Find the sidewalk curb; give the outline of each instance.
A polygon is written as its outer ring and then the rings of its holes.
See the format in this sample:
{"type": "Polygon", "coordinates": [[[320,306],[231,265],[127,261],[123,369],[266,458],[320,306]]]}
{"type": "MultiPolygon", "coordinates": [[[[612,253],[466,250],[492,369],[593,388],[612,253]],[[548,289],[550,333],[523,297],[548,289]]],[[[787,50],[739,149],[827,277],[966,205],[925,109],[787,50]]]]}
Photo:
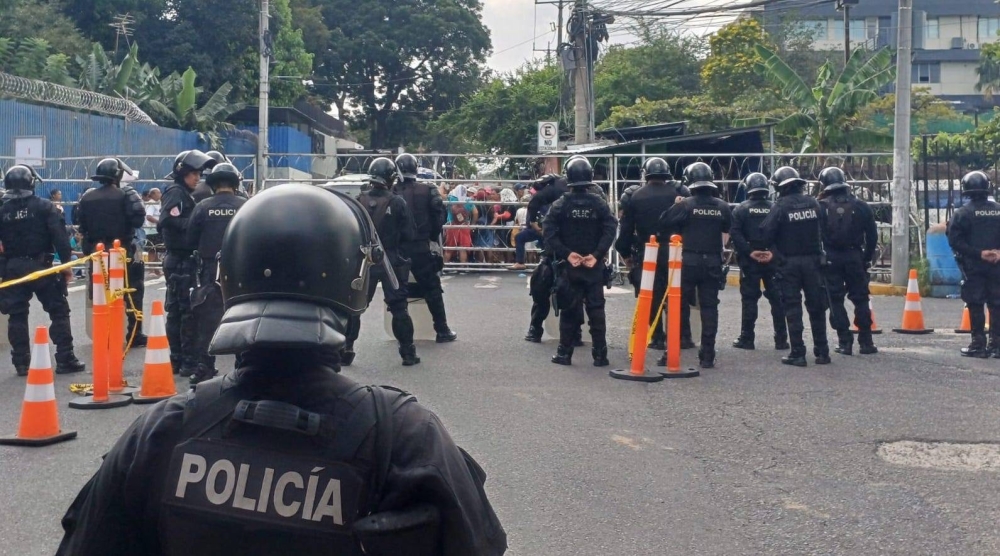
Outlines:
{"type": "MultiPolygon", "coordinates": [[[[888,284],[876,283],[871,283],[869,287],[870,293],[871,295],[882,296],[906,296],[906,287],[893,286],[888,284]]],[[[730,273],[727,277],[727,283],[729,286],[738,287],[740,278],[738,273],[730,273]]]]}

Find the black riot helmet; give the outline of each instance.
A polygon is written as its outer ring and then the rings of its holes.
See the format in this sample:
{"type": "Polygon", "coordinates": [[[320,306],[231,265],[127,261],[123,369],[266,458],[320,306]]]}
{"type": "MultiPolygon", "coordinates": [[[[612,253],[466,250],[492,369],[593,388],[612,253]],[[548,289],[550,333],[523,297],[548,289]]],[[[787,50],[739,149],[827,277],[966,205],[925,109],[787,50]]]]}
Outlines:
{"type": "Polygon", "coordinates": [[[974,195],[982,193],[988,193],[991,188],[991,184],[988,176],[983,171],[972,171],[963,176],[961,183],[962,195],[974,195]]]}
{"type": "Polygon", "coordinates": [[[404,179],[414,180],[417,179],[418,167],[418,160],[411,154],[405,153],[398,156],[395,160],[395,164],[398,174],[404,179]]]}
{"type": "Polygon", "coordinates": [[[391,187],[397,173],[397,169],[393,161],[385,157],[381,157],[373,160],[369,167],[368,172],[371,184],[374,186],[387,189],[391,187]]]}
{"type": "Polygon", "coordinates": [[[119,159],[115,158],[105,158],[99,162],[95,170],[94,175],[89,179],[105,184],[110,184],[119,185],[125,174],[133,175],[132,169],[119,159]]]}
{"type": "Polygon", "coordinates": [[[828,193],[841,189],[849,189],[845,174],[840,168],[834,167],[827,167],[821,171],[819,178],[819,182],[823,188],[823,192],[828,193]]]}
{"type": "Polygon", "coordinates": [[[666,180],[672,179],[672,173],[669,166],[665,160],[661,158],[655,157],[647,160],[643,167],[643,173],[644,179],[656,178],[666,180]]]}
{"type": "Polygon", "coordinates": [[[585,157],[577,157],[569,160],[566,165],[566,177],[569,187],[588,187],[593,185],[594,171],[590,162],[585,157]]]}
{"type": "Polygon", "coordinates": [[[763,174],[755,171],[744,178],[743,182],[747,195],[751,195],[757,193],[770,193],[770,186],[768,178],[763,174]]]}
{"type": "Polygon", "coordinates": [[[33,190],[37,183],[41,183],[41,179],[31,166],[25,165],[16,165],[7,170],[4,177],[3,184],[5,189],[10,190],[33,190]]]}
{"type": "Polygon", "coordinates": [[[717,186],[713,182],[714,174],[710,166],[703,162],[696,162],[687,166],[684,171],[684,181],[686,186],[692,191],[703,188],[717,190],[717,186]]]}
{"type": "Polygon", "coordinates": [[[196,172],[200,172],[215,165],[215,161],[200,150],[196,150],[184,151],[177,155],[174,162],[171,173],[168,177],[180,182],[186,174],[196,172]]]}
{"type": "Polygon", "coordinates": [[[328,348],[338,349],[344,345],[348,318],[362,314],[366,310],[370,267],[386,260],[372,221],[363,206],[348,196],[322,188],[299,184],[285,184],[270,188],[249,200],[230,222],[221,245],[219,276],[226,312],[212,341],[211,351],[216,354],[235,354],[254,348],[292,349],[328,348]]]}
{"type": "Polygon", "coordinates": [[[210,162],[206,168],[212,168],[218,164],[227,163],[231,162],[226,156],[219,151],[214,150],[204,153],[214,162],[210,162]]]}
{"type": "Polygon", "coordinates": [[[214,193],[219,186],[232,187],[234,191],[238,189],[242,179],[241,175],[234,165],[227,162],[216,165],[206,177],[205,180],[214,193]]]}
{"type": "Polygon", "coordinates": [[[780,194],[784,194],[793,189],[798,188],[804,188],[807,182],[801,178],[797,170],[787,166],[779,168],[773,172],[770,180],[771,184],[780,194]]]}

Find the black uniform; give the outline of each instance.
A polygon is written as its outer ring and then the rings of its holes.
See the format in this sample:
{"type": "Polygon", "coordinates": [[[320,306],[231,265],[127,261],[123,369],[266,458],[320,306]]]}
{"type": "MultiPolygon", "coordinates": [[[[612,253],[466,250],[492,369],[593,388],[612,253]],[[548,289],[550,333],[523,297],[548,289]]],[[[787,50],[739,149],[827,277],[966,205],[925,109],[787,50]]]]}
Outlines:
{"type": "Polygon", "coordinates": [[[397,184],[397,191],[406,203],[414,222],[414,231],[412,239],[402,244],[401,249],[411,261],[411,271],[425,299],[437,333],[451,333],[448,324],[439,272],[443,269],[443,258],[437,253],[431,251],[429,242],[439,242],[447,215],[443,202],[437,189],[429,184],[408,179],[397,184]]]}
{"type": "Polygon", "coordinates": [[[184,184],[174,183],[167,187],[161,199],[161,215],[157,226],[166,247],[166,254],[163,267],[167,287],[165,308],[166,312],[166,330],[171,352],[171,360],[175,373],[192,374],[198,365],[195,349],[197,328],[191,311],[190,292],[195,283],[196,265],[193,255],[198,246],[187,238],[188,223],[196,204],[189,190],[184,184]]]}
{"type": "Polygon", "coordinates": [[[984,192],[981,196],[971,199],[968,204],[956,210],[948,226],[948,240],[959,261],[964,277],[961,294],[968,307],[973,336],[969,351],[973,352],[980,351],[987,347],[985,328],[986,321],[984,305],[990,309],[990,329],[989,348],[998,356],[997,350],[1000,346],[1000,264],[992,264],[981,259],[982,251],[1000,249],[1000,204],[988,200],[984,192]]]}
{"type": "MultiPolygon", "coordinates": [[[[483,469],[456,446],[439,419],[409,396],[386,389],[392,420],[374,416],[372,394],[349,379],[321,366],[304,366],[300,360],[274,361],[271,369],[248,357],[247,366],[233,375],[200,384],[194,394],[182,395],[160,404],[141,416],[115,445],[101,467],[76,498],[61,522],[66,532],[57,554],[69,556],[214,555],[229,553],[245,555],[286,554],[362,554],[351,537],[351,524],[369,512],[396,511],[431,500],[441,511],[442,556],[488,556],[504,554],[507,538],[485,495],[483,469]],[[311,436],[249,424],[247,414],[240,420],[232,413],[240,399],[285,402],[321,418],[318,435],[311,436]],[[390,462],[383,488],[378,492],[368,483],[380,457],[381,423],[391,424],[390,462]],[[219,496],[205,476],[230,481],[219,496]],[[194,398],[205,411],[195,411],[194,398]],[[192,431],[190,424],[206,424],[192,431]]],[[[393,554],[407,555],[406,548],[397,548],[393,554]]]]}
{"type": "MultiPolygon", "coordinates": [[[[541,341],[544,322],[548,317],[551,307],[551,296],[556,280],[552,253],[544,239],[544,228],[543,230],[543,250],[538,265],[534,270],[529,280],[529,293],[532,299],[532,305],[528,337],[541,341]]],[[[543,213],[556,201],[569,192],[566,179],[559,177],[549,183],[534,195],[528,203],[526,220],[530,225],[535,224],[544,225],[544,218],[543,213]]],[[[519,237],[518,242],[524,241],[519,237]]]]}
{"type": "MultiPolygon", "coordinates": [[[[620,223],[619,235],[614,248],[624,257],[631,259],[631,271],[629,277],[638,298],[641,283],[642,265],[645,254],[645,245],[649,240],[650,236],[657,235],[660,245],[653,289],[653,308],[650,315],[650,325],[656,318],[656,314],[666,293],[669,270],[669,239],[671,230],[660,230],[660,217],[673,207],[678,196],[687,197],[691,195],[686,187],[675,181],[652,181],[633,192],[624,206],[620,223]]],[[[659,325],[654,329],[652,339],[654,345],[662,345],[665,340],[664,324],[662,316],[659,325]]]]}
{"type": "Polygon", "coordinates": [[[780,295],[780,287],[776,281],[775,274],[776,261],[766,264],[762,264],[749,257],[753,251],[762,251],[767,249],[760,226],[769,214],[774,204],[765,197],[746,200],[733,211],[733,224],[731,230],[731,236],[741,272],[740,283],[740,290],[742,301],[742,318],[740,339],[752,345],[755,339],[755,326],[758,316],[758,303],[762,295],[760,282],[764,281],[764,295],[769,302],[774,328],[776,346],[787,345],[787,330],[783,306],[780,295]]]}
{"type": "MultiPolygon", "coordinates": [[[[145,208],[140,196],[131,186],[117,186],[113,184],[105,184],[87,192],[80,200],[75,212],[78,219],[79,230],[84,237],[83,250],[86,254],[92,253],[98,243],[103,243],[107,249],[112,249],[115,240],[119,240],[131,262],[127,264],[128,286],[136,290],[131,296],[137,310],[142,310],[144,297],[145,268],[141,253],[137,253],[134,242],[135,230],[141,227],[145,221],[145,208]]],[[[128,335],[131,336],[133,331],[140,333],[141,329],[133,312],[127,312],[129,326],[128,335]]],[[[92,296],[92,290],[88,287],[88,293],[92,296]]]]}
{"type": "MultiPolygon", "coordinates": [[[[412,217],[404,199],[383,188],[376,187],[358,197],[371,216],[386,254],[399,282],[399,288],[394,288],[385,274],[385,269],[379,266],[372,269],[367,293],[369,302],[374,298],[377,285],[381,281],[386,306],[392,315],[392,328],[394,336],[399,343],[401,353],[413,348],[413,340],[414,330],[412,320],[408,312],[408,298],[407,285],[411,262],[402,255],[401,246],[413,240],[414,234],[412,217]]],[[[348,324],[347,337],[347,350],[352,352],[354,342],[359,338],[361,323],[360,316],[352,317],[348,324]]]]}
{"type": "Polygon", "coordinates": [[[197,246],[197,284],[191,294],[191,304],[196,330],[193,356],[198,362],[198,378],[215,375],[215,358],[208,353],[209,343],[224,313],[223,301],[217,280],[218,267],[217,258],[227,226],[239,209],[247,201],[232,193],[220,192],[198,204],[192,212],[187,232],[189,244],[197,246]]]}
{"type": "Polygon", "coordinates": [[[818,358],[829,358],[826,328],[826,310],[827,300],[821,273],[824,256],[822,242],[825,214],[817,200],[800,192],[790,192],[782,194],[761,226],[763,243],[773,252],[778,264],[776,270],[781,289],[792,352],[789,356],[804,359],[806,352],[803,336],[803,319],[802,299],[803,293],[813,335],[814,353],[818,358]]]}
{"type": "Polygon", "coordinates": [[[550,208],[543,225],[546,246],[560,264],[556,274],[556,290],[557,302],[562,310],[560,317],[560,351],[571,352],[584,319],[581,304],[586,309],[596,360],[598,352],[607,350],[604,289],[605,283],[605,257],[615,238],[617,221],[607,203],[599,196],[579,188],[562,196],[550,208]],[[566,260],[572,252],[585,257],[592,254],[599,263],[591,270],[582,266],[573,269],[566,260]]]}
{"type": "MultiPolygon", "coordinates": [[[[13,280],[43,269],[51,268],[54,250],[61,261],[70,261],[71,250],[62,213],[48,200],[35,196],[33,191],[11,189],[5,193],[0,211],[0,240],[4,249],[0,261],[0,279],[13,280]]],[[[49,331],[56,348],[57,372],[59,367],[78,363],[75,359],[66,283],[63,275],[57,274],[16,286],[0,289],[0,312],[9,316],[8,332],[13,366],[20,372],[26,372],[30,364],[29,305],[33,295],[38,298],[51,321],[49,331]]]]}
{"type": "Polygon", "coordinates": [[[877,224],[873,212],[868,204],[854,196],[848,187],[832,191],[819,202],[825,214],[824,243],[827,261],[824,272],[830,297],[830,324],[836,331],[842,348],[849,347],[853,342],[853,335],[850,330],[850,322],[844,303],[845,297],[854,304],[855,324],[859,330],[859,342],[863,346],[872,344],[871,333],[872,319],[869,301],[869,276],[867,270],[870,266],[876,251],[878,236],[877,224]]]}
{"type": "Polygon", "coordinates": [[[714,359],[715,342],[718,326],[718,310],[720,285],[725,278],[722,274],[723,234],[728,233],[732,225],[732,214],[729,204],[709,194],[696,194],[673,206],[661,219],[660,228],[668,233],[675,230],[683,236],[682,296],[684,301],[682,305],[682,337],[690,337],[690,308],[697,300],[700,305],[702,324],[701,352],[703,361],[714,359]]]}

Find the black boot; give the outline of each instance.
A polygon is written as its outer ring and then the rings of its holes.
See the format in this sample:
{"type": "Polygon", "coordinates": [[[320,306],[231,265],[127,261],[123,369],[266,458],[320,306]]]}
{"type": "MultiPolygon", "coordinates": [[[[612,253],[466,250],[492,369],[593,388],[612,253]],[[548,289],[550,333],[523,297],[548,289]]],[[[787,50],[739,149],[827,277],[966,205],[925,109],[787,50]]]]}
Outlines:
{"type": "Polygon", "coordinates": [[[817,365],[826,365],[832,362],[828,348],[818,348],[814,349],[815,361],[817,365]]]}
{"type": "Polygon", "coordinates": [[[557,354],[551,358],[552,363],[560,365],[568,366],[572,364],[573,347],[560,344],[557,350],[557,354]]]}
{"type": "Polygon", "coordinates": [[[680,346],[682,350],[695,349],[697,346],[689,335],[688,337],[682,337],[680,346]]]}
{"type": "Polygon", "coordinates": [[[655,365],[659,367],[666,367],[667,365],[667,356],[665,352],[664,354],[660,356],[655,365]]]}
{"type": "Polygon", "coordinates": [[[700,368],[705,369],[709,369],[714,368],[714,365],[716,354],[714,349],[703,349],[699,351],[699,364],[700,368]]]}
{"type": "Polygon", "coordinates": [[[610,365],[607,355],[609,349],[605,346],[600,348],[596,347],[592,348],[592,354],[594,362],[594,367],[604,367],[610,365]]]}
{"type": "Polygon", "coordinates": [[[666,347],[665,342],[661,340],[654,339],[648,344],[647,349],[651,350],[660,351],[665,351],[666,347]]]}
{"type": "Polygon", "coordinates": [[[796,350],[794,347],[789,355],[781,359],[782,364],[800,367],[806,367],[807,363],[805,349],[796,350]]]}
{"type": "Polygon", "coordinates": [[[77,359],[74,353],[70,353],[63,357],[57,357],[55,373],[60,375],[65,374],[70,374],[82,372],[86,370],[85,364],[77,359]]]}
{"type": "Polygon", "coordinates": [[[540,327],[536,327],[532,326],[529,329],[527,334],[524,339],[529,342],[536,343],[541,343],[543,334],[543,329],[540,327]]]}
{"type": "Polygon", "coordinates": [[[786,351],[790,349],[789,343],[786,337],[782,336],[775,336],[775,350],[782,351],[786,351]]]}
{"type": "Polygon", "coordinates": [[[972,342],[968,348],[963,348],[961,351],[961,355],[965,357],[969,357],[986,359],[990,357],[990,353],[987,349],[987,343],[985,334],[973,334],[972,342]]]}
{"type": "Polygon", "coordinates": [[[753,338],[748,338],[747,336],[741,335],[732,345],[734,348],[748,350],[755,350],[755,343],[753,338]]]}
{"type": "Polygon", "coordinates": [[[420,358],[417,357],[415,345],[411,344],[399,347],[399,353],[402,358],[402,366],[413,366],[420,363],[420,358]]]}
{"type": "Polygon", "coordinates": [[[455,341],[458,337],[457,333],[453,332],[446,324],[436,330],[436,343],[449,343],[455,341]]]}
{"type": "Polygon", "coordinates": [[[15,365],[15,371],[18,377],[26,377],[29,373],[29,365],[15,365]]]}
{"type": "Polygon", "coordinates": [[[859,353],[863,355],[875,354],[878,353],[878,349],[874,344],[872,334],[870,331],[860,331],[858,336],[859,348],[859,353]]]}

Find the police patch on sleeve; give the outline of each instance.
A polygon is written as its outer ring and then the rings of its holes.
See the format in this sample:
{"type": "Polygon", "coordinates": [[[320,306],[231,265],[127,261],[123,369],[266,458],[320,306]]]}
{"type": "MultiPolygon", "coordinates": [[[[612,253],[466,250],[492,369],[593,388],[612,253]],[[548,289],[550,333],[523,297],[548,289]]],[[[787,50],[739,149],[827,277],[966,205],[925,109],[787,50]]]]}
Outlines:
{"type": "Polygon", "coordinates": [[[181,213],[179,206],[175,206],[170,210],[170,215],[174,217],[178,217],[182,214],[181,213]]]}
{"type": "Polygon", "coordinates": [[[344,463],[324,461],[214,441],[196,439],[181,444],[173,452],[163,502],[184,513],[217,515],[240,521],[271,525],[279,529],[305,529],[330,533],[346,531],[357,517],[366,480],[356,468],[344,463]]]}

